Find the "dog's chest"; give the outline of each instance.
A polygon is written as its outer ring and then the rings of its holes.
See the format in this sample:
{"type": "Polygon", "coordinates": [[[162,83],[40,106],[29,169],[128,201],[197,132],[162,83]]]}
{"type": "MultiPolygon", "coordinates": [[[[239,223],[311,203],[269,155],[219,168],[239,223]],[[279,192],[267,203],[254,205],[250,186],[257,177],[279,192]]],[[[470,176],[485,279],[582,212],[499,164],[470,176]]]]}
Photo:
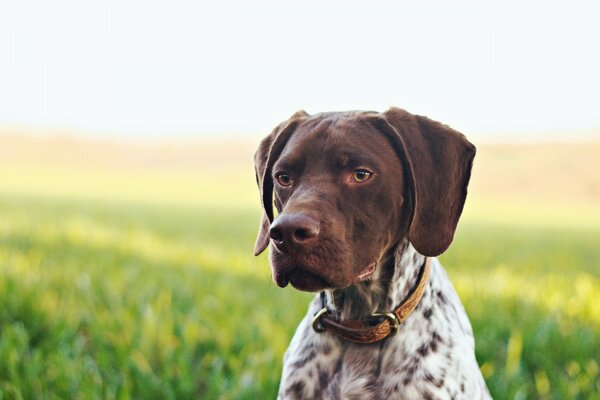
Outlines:
{"type": "Polygon", "coordinates": [[[339,399],[355,398],[366,399],[399,398],[445,398],[438,393],[443,390],[460,392],[460,386],[451,383],[453,373],[447,369],[453,364],[447,359],[451,348],[438,338],[433,341],[427,339],[425,332],[401,339],[397,337],[379,344],[362,345],[344,344],[328,335],[318,335],[309,331],[298,348],[290,347],[286,359],[280,395],[284,398],[308,398],[339,399]]]}
{"type": "Polygon", "coordinates": [[[358,398],[362,399],[467,398],[483,398],[485,389],[473,352],[473,340],[470,325],[462,307],[453,289],[440,286],[439,277],[432,278],[432,285],[413,314],[400,329],[396,335],[378,343],[366,345],[359,345],[345,342],[329,334],[317,334],[311,328],[311,316],[319,307],[318,301],[313,304],[307,316],[300,325],[286,353],[279,397],[287,399],[337,399],[358,398]]]}

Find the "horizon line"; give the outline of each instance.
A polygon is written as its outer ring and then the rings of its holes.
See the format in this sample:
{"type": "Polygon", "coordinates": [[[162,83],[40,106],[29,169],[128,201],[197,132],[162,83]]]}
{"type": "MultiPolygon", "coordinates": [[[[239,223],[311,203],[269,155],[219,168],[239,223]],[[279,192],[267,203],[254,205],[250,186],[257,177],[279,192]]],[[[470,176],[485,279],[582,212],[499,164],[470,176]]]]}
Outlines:
{"type": "MultiPolygon", "coordinates": [[[[113,131],[97,130],[64,126],[44,126],[22,123],[0,123],[0,136],[15,135],[21,135],[33,137],[67,137],[89,141],[129,142],[134,141],[154,142],[203,141],[217,141],[221,139],[248,140],[260,140],[270,132],[238,131],[195,131],[151,132],[113,131]]],[[[587,127],[585,128],[562,129],[518,130],[474,132],[461,132],[470,139],[483,144],[510,144],[556,142],[577,142],[600,141],[600,127],[587,127]]]]}

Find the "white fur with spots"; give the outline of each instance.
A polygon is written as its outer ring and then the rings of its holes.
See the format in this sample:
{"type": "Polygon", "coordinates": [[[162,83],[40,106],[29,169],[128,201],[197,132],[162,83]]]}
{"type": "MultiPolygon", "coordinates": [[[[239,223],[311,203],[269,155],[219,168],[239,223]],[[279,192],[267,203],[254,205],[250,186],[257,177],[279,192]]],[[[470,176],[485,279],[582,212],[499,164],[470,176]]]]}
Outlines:
{"type": "MultiPolygon", "coordinates": [[[[435,257],[432,261],[430,279],[420,303],[394,336],[374,344],[356,344],[345,341],[327,332],[317,333],[312,329],[312,317],[321,307],[320,295],[313,300],[305,317],[301,322],[284,356],[284,365],[278,399],[490,399],[489,394],[475,358],[472,328],[465,311],[441,264],[435,257]]],[[[327,292],[327,308],[343,319],[359,319],[374,312],[389,311],[398,306],[414,286],[424,258],[405,240],[379,266],[372,279],[347,288],[327,292]]]]}

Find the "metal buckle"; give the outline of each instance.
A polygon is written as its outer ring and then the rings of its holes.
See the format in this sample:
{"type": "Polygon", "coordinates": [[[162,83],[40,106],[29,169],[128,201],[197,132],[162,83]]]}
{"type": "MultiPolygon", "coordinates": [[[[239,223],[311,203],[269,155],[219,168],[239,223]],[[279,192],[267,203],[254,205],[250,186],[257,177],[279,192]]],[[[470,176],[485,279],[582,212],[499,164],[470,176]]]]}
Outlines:
{"type": "Polygon", "coordinates": [[[326,307],[322,307],[318,312],[314,314],[313,322],[312,320],[312,326],[315,331],[315,332],[320,333],[325,331],[326,329],[324,325],[320,322],[321,319],[327,312],[328,311],[326,307]]]}
{"type": "Polygon", "coordinates": [[[390,324],[391,329],[391,333],[395,333],[398,330],[400,323],[395,313],[391,312],[387,312],[389,313],[375,313],[371,314],[372,319],[373,318],[384,318],[388,320],[390,324]]]}

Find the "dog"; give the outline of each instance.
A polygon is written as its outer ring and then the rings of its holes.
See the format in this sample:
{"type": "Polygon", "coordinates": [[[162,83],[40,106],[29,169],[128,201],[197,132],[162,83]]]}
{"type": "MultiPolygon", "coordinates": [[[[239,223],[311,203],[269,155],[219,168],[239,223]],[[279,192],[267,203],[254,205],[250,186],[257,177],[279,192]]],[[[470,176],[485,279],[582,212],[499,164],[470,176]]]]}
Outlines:
{"type": "Polygon", "coordinates": [[[445,251],[451,243],[464,204],[476,149],[462,134],[442,124],[395,107],[382,113],[367,111],[332,112],[310,115],[301,110],[279,125],[261,142],[255,156],[255,172],[262,199],[263,213],[255,246],[255,256],[269,247],[273,281],[282,288],[290,284],[297,289],[317,293],[286,351],[278,399],[486,399],[490,396],[475,358],[473,332],[464,308],[436,256],[445,251]]]}

